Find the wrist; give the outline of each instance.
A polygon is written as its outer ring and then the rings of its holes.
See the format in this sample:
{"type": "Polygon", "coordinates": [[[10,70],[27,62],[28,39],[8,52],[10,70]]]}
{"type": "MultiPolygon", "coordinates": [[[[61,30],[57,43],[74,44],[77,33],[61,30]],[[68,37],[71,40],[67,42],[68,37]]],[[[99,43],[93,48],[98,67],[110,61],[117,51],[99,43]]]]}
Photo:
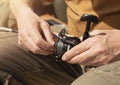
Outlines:
{"type": "Polygon", "coordinates": [[[33,11],[31,8],[26,6],[27,7],[20,7],[22,8],[18,10],[20,11],[16,12],[18,13],[16,14],[15,15],[17,21],[18,19],[23,17],[23,19],[25,15],[26,16],[30,15],[33,11]]]}
{"type": "Polygon", "coordinates": [[[33,6],[32,3],[27,2],[30,0],[26,1],[28,0],[10,0],[10,8],[12,12],[16,19],[20,16],[30,11],[34,11],[32,9],[33,6]]]}

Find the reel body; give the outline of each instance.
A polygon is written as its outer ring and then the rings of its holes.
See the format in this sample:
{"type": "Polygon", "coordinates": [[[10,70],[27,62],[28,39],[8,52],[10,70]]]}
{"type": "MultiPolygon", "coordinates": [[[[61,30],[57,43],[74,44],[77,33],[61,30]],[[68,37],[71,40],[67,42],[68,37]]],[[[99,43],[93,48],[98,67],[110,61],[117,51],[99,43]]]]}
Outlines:
{"type": "Polygon", "coordinates": [[[58,39],[55,44],[55,49],[56,59],[61,59],[62,55],[67,51],[71,49],[71,48],[75,46],[81,42],[79,38],[75,37],[69,37],[65,35],[65,29],[62,29],[60,33],[58,35],[58,39]]]}

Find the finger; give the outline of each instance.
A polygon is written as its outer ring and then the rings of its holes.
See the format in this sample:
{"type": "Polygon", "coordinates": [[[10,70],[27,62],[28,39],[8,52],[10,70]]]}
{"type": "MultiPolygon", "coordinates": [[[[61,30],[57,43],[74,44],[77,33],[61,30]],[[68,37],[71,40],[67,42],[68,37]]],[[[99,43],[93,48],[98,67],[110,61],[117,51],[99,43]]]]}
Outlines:
{"type": "Polygon", "coordinates": [[[90,35],[96,35],[102,32],[100,31],[102,30],[95,30],[91,32],[90,31],[90,35]]]}
{"type": "MultiPolygon", "coordinates": [[[[91,32],[90,31],[90,35],[91,37],[99,35],[106,35],[106,32],[103,30],[95,30],[91,32]]],[[[107,29],[107,31],[108,31],[108,30],[107,29]]]]}
{"type": "Polygon", "coordinates": [[[69,60],[75,56],[77,56],[77,55],[82,53],[88,50],[89,50],[91,45],[90,46],[89,40],[84,40],[86,41],[82,42],[74,47],[68,51],[63,55],[62,60],[65,61],[69,60]]]}
{"type": "Polygon", "coordinates": [[[52,32],[51,33],[49,24],[43,21],[42,23],[41,21],[40,27],[41,25],[41,29],[42,29],[45,36],[45,39],[50,43],[53,45],[54,45],[55,41],[54,43],[52,32]]]}
{"type": "Polygon", "coordinates": [[[75,56],[71,59],[70,58],[69,62],[75,64],[76,63],[83,64],[81,65],[85,64],[92,59],[93,59],[98,55],[91,49],[88,50],[80,54],[75,56]]]}
{"type": "Polygon", "coordinates": [[[28,48],[26,49],[28,49],[32,52],[36,54],[48,55],[52,53],[52,52],[44,50],[43,49],[38,47],[29,36],[25,35],[27,36],[23,38],[25,39],[21,42],[23,44],[21,45],[28,48]]]}
{"type": "Polygon", "coordinates": [[[37,23],[36,26],[35,24],[32,31],[29,31],[32,33],[29,33],[29,35],[37,46],[47,51],[53,51],[53,46],[51,44],[44,40],[42,36],[41,35],[40,31],[40,27],[37,23]]]}
{"type": "Polygon", "coordinates": [[[34,43],[33,41],[32,43],[32,39],[28,41],[29,42],[24,44],[26,45],[28,49],[31,49],[29,50],[36,54],[48,55],[52,53],[53,52],[47,51],[39,47],[35,44],[34,43]],[[30,46],[31,43],[31,48],[30,46]]]}

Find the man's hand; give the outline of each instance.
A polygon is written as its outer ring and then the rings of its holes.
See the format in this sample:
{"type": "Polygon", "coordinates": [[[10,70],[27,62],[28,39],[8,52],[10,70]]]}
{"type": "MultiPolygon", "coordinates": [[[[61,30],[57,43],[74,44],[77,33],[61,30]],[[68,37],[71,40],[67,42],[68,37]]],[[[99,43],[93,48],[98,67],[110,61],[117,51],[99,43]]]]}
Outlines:
{"type": "Polygon", "coordinates": [[[98,66],[106,64],[112,62],[119,60],[120,60],[120,40],[119,36],[120,32],[119,30],[96,30],[91,33],[91,37],[86,40],[82,42],[78,45],[74,47],[63,55],[62,59],[65,61],[68,61],[70,63],[75,63],[87,66],[91,65],[92,66],[98,66]]]}
{"type": "Polygon", "coordinates": [[[45,55],[49,55],[49,54],[53,53],[54,47],[54,42],[52,34],[49,28],[50,28],[48,24],[48,23],[41,19],[34,13],[32,9],[33,9],[34,3],[36,3],[40,0],[9,0],[10,4],[11,11],[12,11],[17,21],[18,27],[18,43],[23,46],[27,48],[34,53],[39,54],[45,55]]]}
{"type": "Polygon", "coordinates": [[[23,46],[27,48],[34,53],[39,54],[48,55],[52,53],[53,53],[54,49],[53,49],[54,47],[54,43],[52,34],[49,28],[50,28],[47,22],[46,22],[38,17],[35,13],[30,10],[24,10],[22,13],[21,12],[17,18],[18,28],[18,43],[23,46]]]}

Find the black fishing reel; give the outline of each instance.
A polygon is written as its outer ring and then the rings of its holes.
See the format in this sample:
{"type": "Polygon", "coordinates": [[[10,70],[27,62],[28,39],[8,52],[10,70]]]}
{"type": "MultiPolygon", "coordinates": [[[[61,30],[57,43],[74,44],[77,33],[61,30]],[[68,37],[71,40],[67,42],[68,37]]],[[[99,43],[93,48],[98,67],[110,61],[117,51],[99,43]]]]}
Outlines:
{"type": "Polygon", "coordinates": [[[65,35],[65,29],[62,29],[58,35],[58,39],[55,44],[55,49],[56,59],[61,59],[62,55],[67,51],[71,49],[71,48],[75,46],[81,42],[79,38],[77,37],[70,37],[65,35]]]}
{"type": "MultiPolygon", "coordinates": [[[[70,37],[66,35],[65,34],[65,29],[62,29],[58,35],[58,39],[55,44],[55,52],[56,56],[55,59],[58,63],[65,71],[66,72],[73,77],[76,78],[82,74],[82,70],[80,66],[77,64],[72,64],[62,61],[61,58],[65,52],[69,50],[73,47],[79,44],[81,41],[78,37],[70,37]]],[[[82,41],[86,40],[89,36],[89,33],[91,22],[96,23],[98,23],[98,20],[96,16],[89,14],[83,14],[80,19],[82,21],[86,21],[86,26],[85,31],[83,35],[83,39],[82,41]]]]}
{"type": "Polygon", "coordinates": [[[69,50],[73,47],[80,43],[81,42],[79,38],[75,37],[70,37],[65,35],[65,29],[62,29],[58,35],[58,39],[55,44],[55,55],[56,53],[55,61],[63,68],[66,73],[75,78],[79,77],[82,73],[82,70],[80,66],[76,64],[70,64],[66,62],[62,61],[61,57],[62,57],[65,52],[69,50]]]}
{"type": "MultiPolygon", "coordinates": [[[[73,47],[80,43],[81,41],[78,37],[70,37],[65,35],[65,29],[62,29],[58,35],[58,39],[55,44],[55,49],[56,59],[59,60],[60,60],[62,56],[65,52],[69,50],[73,47]]],[[[83,40],[82,41],[83,41],[89,37],[89,32],[91,23],[98,23],[98,19],[97,16],[96,16],[89,14],[83,14],[80,19],[82,21],[86,21],[86,26],[83,36],[83,40]]]]}

